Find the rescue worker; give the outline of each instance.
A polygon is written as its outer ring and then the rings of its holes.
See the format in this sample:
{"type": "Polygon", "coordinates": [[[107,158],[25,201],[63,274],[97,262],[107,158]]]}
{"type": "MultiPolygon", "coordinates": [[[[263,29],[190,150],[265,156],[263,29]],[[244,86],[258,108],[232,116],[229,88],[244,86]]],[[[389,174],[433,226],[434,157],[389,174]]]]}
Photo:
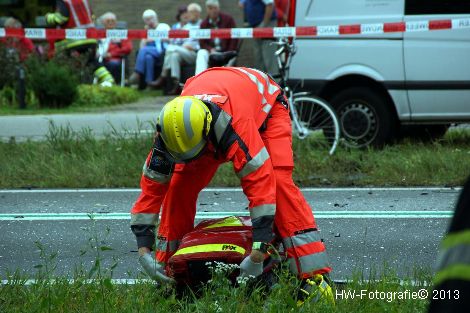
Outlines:
{"type": "Polygon", "coordinates": [[[437,271],[433,282],[434,286],[428,313],[445,313],[470,312],[470,176],[460,195],[452,221],[448,232],[441,244],[441,251],[437,263],[437,271]]]}
{"type": "MultiPolygon", "coordinates": [[[[46,13],[46,23],[50,26],[55,26],[66,29],[75,28],[87,28],[94,27],[90,6],[87,0],[56,0],[56,11],[51,13],[46,13]]],[[[99,84],[103,86],[111,86],[115,83],[111,74],[102,63],[96,60],[96,50],[98,46],[98,41],[95,39],[90,39],[76,40],[67,39],[56,42],[52,47],[56,53],[64,52],[71,56],[76,53],[80,54],[85,53],[89,53],[89,58],[88,62],[93,66],[94,74],[99,84]]]]}
{"type": "Polygon", "coordinates": [[[215,67],[202,72],[187,81],[180,96],[167,103],[162,109],[157,122],[157,130],[153,147],[144,164],[141,180],[141,193],[131,211],[131,228],[136,237],[140,256],[139,261],[150,276],[167,279],[164,272],[165,264],[176,250],[182,237],[193,229],[196,210],[196,202],[199,192],[209,183],[220,164],[230,161],[241,182],[242,189],[248,199],[253,233],[253,251],[240,265],[241,277],[258,276],[262,273],[266,250],[277,234],[281,238],[286,251],[291,272],[303,280],[299,296],[299,304],[321,293],[334,302],[332,292],[324,277],[331,270],[323,243],[320,238],[312,211],[299,189],[293,182],[292,175],[294,167],[292,145],[292,132],[288,103],[280,88],[271,77],[258,70],[240,67],[215,67]],[[154,233],[162,204],[162,216],[156,244],[156,263],[152,260],[151,252],[155,239],[154,233]]]}

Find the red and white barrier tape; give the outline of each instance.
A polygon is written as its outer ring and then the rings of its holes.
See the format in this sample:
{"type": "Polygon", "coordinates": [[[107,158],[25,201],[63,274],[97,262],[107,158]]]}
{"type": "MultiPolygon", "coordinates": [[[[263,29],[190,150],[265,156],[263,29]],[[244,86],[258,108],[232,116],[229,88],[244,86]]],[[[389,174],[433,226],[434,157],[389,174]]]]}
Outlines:
{"type": "Polygon", "coordinates": [[[7,28],[0,28],[0,37],[11,37],[37,39],[102,39],[106,38],[111,39],[157,39],[180,38],[208,39],[215,38],[229,39],[234,38],[266,38],[289,37],[315,37],[330,36],[353,35],[369,35],[389,33],[412,32],[420,32],[436,30],[440,30],[461,29],[470,28],[470,18],[463,18],[459,19],[434,20],[424,21],[396,22],[366,24],[340,25],[320,26],[290,27],[258,28],[207,29],[183,30],[175,30],[165,31],[132,29],[126,30],[114,29],[110,30],[90,28],[88,29],[56,29],[34,28],[17,29],[7,28]]]}

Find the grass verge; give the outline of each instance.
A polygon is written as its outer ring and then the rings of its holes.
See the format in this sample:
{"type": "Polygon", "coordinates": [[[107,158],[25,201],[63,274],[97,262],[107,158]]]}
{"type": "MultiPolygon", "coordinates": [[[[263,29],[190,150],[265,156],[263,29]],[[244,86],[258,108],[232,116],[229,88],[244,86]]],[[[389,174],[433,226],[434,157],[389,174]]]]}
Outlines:
{"type": "MultiPolygon", "coordinates": [[[[186,312],[240,312],[326,312],[349,313],[394,312],[409,313],[416,312],[425,313],[429,299],[410,299],[412,293],[425,294],[422,288],[409,283],[399,284],[396,278],[388,277],[374,282],[354,281],[336,290],[336,303],[333,307],[330,303],[307,303],[299,309],[296,305],[295,296],[297,292],[298,284],[296,279],[285,276],[269,294],[261,289],[252,290],[246,287],[234,288],[223,281],[214,280],[206,286],[201,296],[197,298],[191,295],[180,298],[174,291],[161,288],[149,282],[142,281],[132,285],[113,285],[110,279],[103,278],[87,284],[83,278],[70,282],[65,279],[43,280],[29,286],[24,286],[24,281],[19,280],[13,281],[0,289],[0,308],[3,307],[3,312],[186,312]]],[[[427,293],[432,293],[428,286],[427,293]]]]}
{"type": "MultiPolygon", "coordinates": [[[[133,134],[109,134],[103,139],[96,139],[89,130],[74,132],[69,129],[59,129],[52,127],[46,142],[0,143],[0,188],[61,188],[138,187],[142,165],[152,144],[152,137],[133,134]]],[[[300,186],[461,186],[470,172],[470,131],[463,129],[449,131],[442,140],[427,144],[407,141],[379,150],[372,149],[364,151],[339,149],[333,157],[325,157],[309,147],[307,142],[294,141],[294,148],[296,167],[293,177],[300,186]]],[[[230,164],[223,164],[210,184],[214,186],[239,186],[239,180],[234,174],[230,164]]]]}

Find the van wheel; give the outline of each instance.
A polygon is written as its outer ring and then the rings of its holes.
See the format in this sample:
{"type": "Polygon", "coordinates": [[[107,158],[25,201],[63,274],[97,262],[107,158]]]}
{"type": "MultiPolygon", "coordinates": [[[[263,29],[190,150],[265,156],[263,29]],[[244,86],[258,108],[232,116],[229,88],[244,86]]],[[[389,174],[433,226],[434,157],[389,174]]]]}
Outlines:
{"type": "Polygon", "coordinates": [[[341,91],[331,99],[331,103],[335,108],[339,117],[343,142],[347,146],[353,148],[363,148],[368,146],[381,147],[393,137],[394,127],[396,123],[395,115],[388,104],[387,100],[379,93],[367,87],[353,87],[341,91]]]}

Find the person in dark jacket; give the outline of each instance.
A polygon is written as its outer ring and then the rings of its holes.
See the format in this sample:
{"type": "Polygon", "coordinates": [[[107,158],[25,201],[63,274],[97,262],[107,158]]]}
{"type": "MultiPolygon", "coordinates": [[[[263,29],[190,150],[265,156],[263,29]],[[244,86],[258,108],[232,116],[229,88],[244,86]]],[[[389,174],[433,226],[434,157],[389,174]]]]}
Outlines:
{"type": "MultiPolygon", "coordinates": [[[[196,67],[196,75],[207,69],[211,55],[218,54],[229,51],[236,51],[238,47],[238,39],[223,39],[215,38],[213,39],[206,39],[200,40],[200,49],[197,54],[196,67]]],[[[206,3],[207,17],[201,22],[200,29],[202,29],[235,28],[236,24],[232,16],[229,15],[220,11],[220,5],[218,0],[207,0],[206,3]]]]}
{"type": "Polygon", "coordinates": [[[428,313],[445,313],[470,312],[470,176],[460,194],[453,218],[450,224],[448,232],[441,243],[441,250],[436,265],[437,271],[433,281],[433,290],[430,294],[431,299],[428,313]]]}

